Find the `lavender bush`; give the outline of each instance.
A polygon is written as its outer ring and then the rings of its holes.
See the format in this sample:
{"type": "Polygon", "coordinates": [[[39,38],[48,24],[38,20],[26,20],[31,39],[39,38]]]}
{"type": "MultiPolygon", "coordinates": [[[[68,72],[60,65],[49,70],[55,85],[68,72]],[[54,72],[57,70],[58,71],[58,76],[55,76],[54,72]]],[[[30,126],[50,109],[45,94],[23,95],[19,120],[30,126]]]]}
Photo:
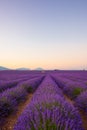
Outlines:
{"type": "Polygon", "coordinates": [[[14,111],[16,110],[17,106],[20,102],[25,100],[28,93],[26,90],[26,85],[24,87],[24,84],[25,84],[30,85],[28,87],[32,86],[33,89],[31,90],[34,90],[35,92],[35,90],[41,81],[42,81],[43,77],[38,78],[32,79],[26,82],[24,82],[23,87],[22,84],[19,84],[17,87],[9,89],[0,94],[0,123],[1,123],[3,118],[4,118],[14,111]]]}
{"type": "Polygon", "coordinates": [[[83,111],[87,114],[87,91],[86,91],[82,93],[76,98],[75,103],[76,101],[76,106],[77,106],[83,111]]]}
{"type": "Polygon", "coordinates": [[[81,117],[80,116],[76,108],[74,108],[74,106],[66,101],[61,90],[52,79],[48,76],[47,76],[42,83],[38,88],[35,93],[29,105],[27,106],[22,114],[19,118],[17,122],[14,127],[14,130],[48,130],[83,130],[82,125],[81,117]]]}

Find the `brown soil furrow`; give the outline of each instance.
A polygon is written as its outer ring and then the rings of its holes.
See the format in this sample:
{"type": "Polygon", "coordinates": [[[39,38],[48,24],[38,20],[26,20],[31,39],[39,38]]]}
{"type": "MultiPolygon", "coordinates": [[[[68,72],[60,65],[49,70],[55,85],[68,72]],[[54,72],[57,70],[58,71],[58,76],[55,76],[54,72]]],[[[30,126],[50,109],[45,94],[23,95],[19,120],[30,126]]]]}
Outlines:
{"type": "Polygon", "coordinates": [[[68,96],[64,95],[65,99],[70,103],[74,105],[74,101],[69,98],[68,96]]]}
{"type": "Polygon", "coordinates": [[[26,101],[25,102],[21,102],[19,105],[16,113],[11,115],[6,119],[6,123],[4,125],[0,130],[13,130],[13,128],[15,124],[16,123],[18,118],[21,114],[25,108],[29,103],[30,102],[33,95],[34,94],[29,94],[27,97],[26,101]]]}
{"type": "Polygon", "coordinates": [[[82,118],[83,124],[84,129],[87,130],[87,116],[84,112],[80,110],[81,111],[79,111],[82,118]]]}

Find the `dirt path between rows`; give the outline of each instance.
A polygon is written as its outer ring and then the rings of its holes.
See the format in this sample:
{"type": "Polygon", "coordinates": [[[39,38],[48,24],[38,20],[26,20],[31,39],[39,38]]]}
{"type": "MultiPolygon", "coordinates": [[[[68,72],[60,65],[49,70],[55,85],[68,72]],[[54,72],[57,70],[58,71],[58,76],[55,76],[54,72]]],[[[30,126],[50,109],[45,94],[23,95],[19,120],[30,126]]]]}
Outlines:
{"type": "Polygon", "coordinates": [[[74,105],[74,101],[70,99],[67,95],[64,94],[65,99],[70,103],[74,105]]]}
{"type": "Polygon", "coordinates": [[[29,103],[30,102],[33,95],[34,94],[29,94],[27,97],[26,101],[20,103],[19,107],[18,105],[18,110],[17,111],[14,115],[10,115],[6,120],[6,122],[2,128],[0,130],[13,130],[13,128],[15,124],[16,123],[18,118],[21,114],[25,108],[29,103]]]}
{"type": "MultiPolygon", "coordinates": [[[[82,111],[78,109],[79,112],[82,119],[83,125],[84,130],[87,130],[87,118],[86,114],[82,111]]],[[[76,103],[68,97],[69,96],[64,95],[65,99],[69,102],[74,105],[76,103]]]]}
{"type": "Polygon", "coordinates": [[[82,118],[83,124],[84,129],[87,130],[87,116],[84,112],[80,110],[81,111],[79,111],[82,118]]]}

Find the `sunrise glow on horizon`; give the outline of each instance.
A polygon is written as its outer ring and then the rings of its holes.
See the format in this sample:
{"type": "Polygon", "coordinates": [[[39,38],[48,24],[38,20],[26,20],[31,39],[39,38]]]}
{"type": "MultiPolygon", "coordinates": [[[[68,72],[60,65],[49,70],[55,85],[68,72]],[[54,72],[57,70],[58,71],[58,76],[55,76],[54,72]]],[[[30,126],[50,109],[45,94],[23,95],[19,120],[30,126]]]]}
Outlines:
{"type": "Polygon", "coordinates": [[[4,66],[10,68],[14,68],[12,69],[24,67],[32,69],[39,67],[46,69],[87,69],[87,1],[85,0],[72,0],[74,1],[66,0],[33,0],[14,0],[16,1],[8,0],[0,0],[0,66],[4,66]]]}

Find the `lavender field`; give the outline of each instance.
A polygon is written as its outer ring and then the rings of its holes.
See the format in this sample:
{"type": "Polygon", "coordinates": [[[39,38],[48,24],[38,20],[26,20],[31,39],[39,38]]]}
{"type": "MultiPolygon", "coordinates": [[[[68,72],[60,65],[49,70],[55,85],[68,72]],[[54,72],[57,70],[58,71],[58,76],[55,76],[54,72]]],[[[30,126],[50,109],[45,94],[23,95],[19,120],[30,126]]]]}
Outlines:
{"type": "Polygon", "coordinates": [[[0,71],[0,130],[87,130],[87,71],[65,71],[56,70],[52,71],[0,71]]]}

